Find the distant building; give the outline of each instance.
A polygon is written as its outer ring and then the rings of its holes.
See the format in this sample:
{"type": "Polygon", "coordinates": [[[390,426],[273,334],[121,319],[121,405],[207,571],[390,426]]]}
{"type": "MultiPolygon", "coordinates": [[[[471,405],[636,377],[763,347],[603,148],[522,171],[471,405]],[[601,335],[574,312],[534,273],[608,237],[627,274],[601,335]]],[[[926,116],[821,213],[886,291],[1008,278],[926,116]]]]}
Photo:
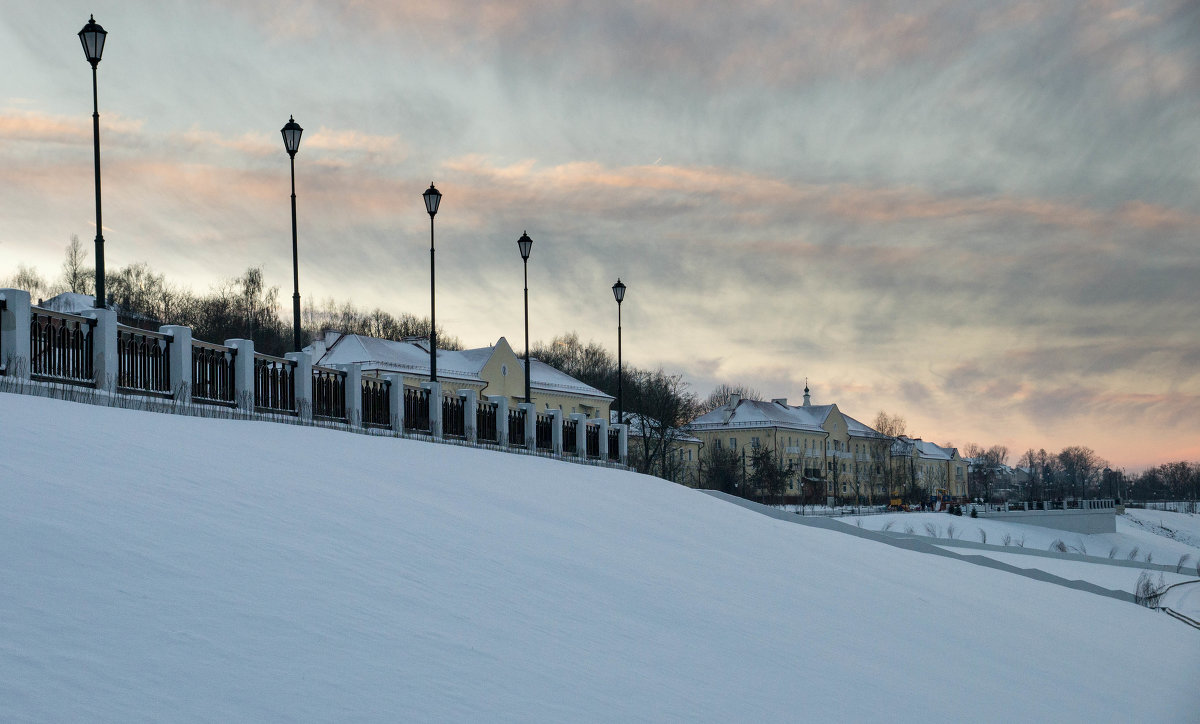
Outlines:
{"type": "Polygon", "coordinates": [[[799,494],[801,482],[823,485],[827,496],[841,500],[850,499],[875,500],[884,493],[885,466],[889,463],[889,451],[892,439],[842,412],[836,404],[812,405],[810,391],[806,386],[803,405],[790,405],[784,397],[769,402],[743,399],[738,395],[732,395],[728,403],[697,418],[688,426],[708,450],[731,450],[745,457],[749,451],[766,447],[781,465],[795,472],[788,493],[799,494]]]}
{"type": "Polygon", "coordinates": [[[894,478],[897,483],[895,488],[901,494],[895,497],[904,497],[904,489],[913,485],[927,496],[939,498],[963,498],[967,495],[969,459],[963,458],[956,447],[945,447],[920,439],[902,435],[894,439],[891,449],[894,478]]]}
{"type": "MultiPolygon", "coordinates": [[[[430,378],[428,339],[394,341],[365,336],[326,332],[325,336],[308,347],[316,365],[361,364],[365,376],[377,376],[387,373],[402,374],[406,386],[417,386],[430,378]]],[[[524,360],[515,353],[505,338],[501,337],[494,346],[458,351],[438,349],[437,354],[438,378],[446,389],[471,389],[482,395],[504,395],[512,406],[524,401],[525,375],[524,360]]],[[[540,410],[559,409],[566,415],[579,412],[592,418],[609,416],[609,406],[615,398],[531,357],[530,391],[532,403],[540,410]]]]}
{"type": "MultiPolygon", "coordinates": [[[[700,461],[702,441],[692,433],[690,427],[676,428],[668,426],[653,418],[637,413],[625,412],[625,421],[628,427],[629,465],[637,470],[692,487],[700,486],[700,461]]],[[[614,409],[611,413],[611,423],[619,423],[617,413],[614,409]]]]}

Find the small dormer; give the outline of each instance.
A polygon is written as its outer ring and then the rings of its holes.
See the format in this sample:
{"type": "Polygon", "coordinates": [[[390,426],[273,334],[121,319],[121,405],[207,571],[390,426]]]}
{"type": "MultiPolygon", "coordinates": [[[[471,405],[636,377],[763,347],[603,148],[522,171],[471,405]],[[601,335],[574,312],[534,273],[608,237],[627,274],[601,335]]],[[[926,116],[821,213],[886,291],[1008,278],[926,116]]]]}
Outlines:
{"type": "Polygon", "coordinates": [[[787,398],[772,398],[772,403],[786,407],[788,407],[787,398]]]}

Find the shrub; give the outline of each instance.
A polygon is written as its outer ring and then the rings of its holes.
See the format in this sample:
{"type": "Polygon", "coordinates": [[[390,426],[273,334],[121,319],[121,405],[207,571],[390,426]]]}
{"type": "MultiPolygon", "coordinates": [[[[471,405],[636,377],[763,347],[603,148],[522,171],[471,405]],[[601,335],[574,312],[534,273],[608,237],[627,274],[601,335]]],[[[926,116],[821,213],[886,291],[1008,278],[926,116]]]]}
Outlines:
{"type": "Polygon", "coordinates": [[[1127,560],[1136,560],[1140,549],[1137,545],[1127,554],[1127,560]]]}
{"type": "Polygon", "coordinates": [[[1048,548],[1048,550],[1064,553],[1068,553],[1068,546],[1060,539],[1055,539],[1048,548]]]}
{"type": "Polygon", "coordinates": [[[1010,533],[1005,533],[1002,539],[1003,546],[1009,546],[1012,542],[1012,537],[1010,533]]]}
{"type": "Polygon", "coordinates": [[[1135,588],[1135,601],[1141,605],[1151,608],[1156,608],[1163,592],[1167,587],[1160,572],[1156,581],[1148,571],[1143,571],[1140,575],[1135,588]]]}
{"type": "Polygon", "coordinates": [[[987,544],[987,534],[985,530],[979,528],[978,532],[980,539],[980,543],[987,544]]]}
{"type": "Polygon", "coordinates": [[[954,539],[956,531],[954,524],[950,524],[947,529],[947,539],[954,539]]]}
{"type": "Polygon", "coordinates": [[[925,523],[924,528],[928,536],[935,538],[939,537],[939,530],[937,526],[932,523],[925,523]]]}
{"type": "Polygon", "coordinates": [[[1184,553],[1180,558],[1177,564],[1177,573],[1181,573],[1183,568],[1188,562],[1191,558],[1191,555],[1184,553]]]}
{"type": "Polygon", "coordinates": [[[976,518],[978,517],[977,510],[973,505],[970,512],[970,517],[972,518],[976,518]]]}
{"type": "Polygon", "coordinates": [[[1114,559],[1116,555],[1117,551],[1117,547],[1116,546],[1112,546],[1108,554],[1108,558],[1110,559],[1114,559]]]}
{"type": "Polygon", "coordinates": [[[882,526],[881,531],[890,531],[894,525],[895,521],[894,520],[890,520],[882,526]]]}

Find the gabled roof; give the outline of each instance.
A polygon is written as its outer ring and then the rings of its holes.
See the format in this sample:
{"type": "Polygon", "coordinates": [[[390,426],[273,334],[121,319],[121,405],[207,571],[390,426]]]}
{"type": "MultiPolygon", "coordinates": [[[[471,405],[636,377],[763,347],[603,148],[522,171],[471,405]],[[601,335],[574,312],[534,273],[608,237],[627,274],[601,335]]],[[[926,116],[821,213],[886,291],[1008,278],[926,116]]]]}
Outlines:
{"type": "MultiPolygon", "coordinates": [[[[341,334],[332,339],[328,348],[314,364],[327,365],[360,363],[367,369],[410,374],[416,376],[428,376],[430,371],[427,342],[394,341],[359,335],[341,334]]],[[[482,371],[495,352],[496,345],[465,350],[437,350],[438,377],[469,381],[482,382],[482,371]]],[[[536,359],[530,359],[530,387],[542,391],[572,394],[610,401],[614,398],[536,359]]],[[[523,370],[525,360],[517,359],[523,370]]]]}
{"type": "Polygon", "coordinates": [[[911,438],[903,435],[898,437],[893,447],[894,451],[904,455],[910,455],[914,449],[920,458],[930,460],[948,461],[953,459],[956,448],[945,448],[934,443],[917,438],[911,438]]]}

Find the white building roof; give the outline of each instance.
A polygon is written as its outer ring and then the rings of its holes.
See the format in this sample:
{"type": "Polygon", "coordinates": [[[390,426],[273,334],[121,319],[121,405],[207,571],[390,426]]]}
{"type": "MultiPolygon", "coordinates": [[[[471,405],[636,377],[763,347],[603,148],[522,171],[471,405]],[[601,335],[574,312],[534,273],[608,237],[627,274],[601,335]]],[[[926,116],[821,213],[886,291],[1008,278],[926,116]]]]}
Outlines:
{"type": "MultiPolygon", "coordinates": [[[[360,363],[368,369],[427,377],[430,372],[428,343],[387,340],[359,335],[331,334],[326,337],[328,347],[314,364],[327,365],[360,363]]],[[[463,350],[437,350],[438,376],[482,383],[482,371],[494,353],[495,346],[463,350]]],[[[564,393],[612,401],[612,397],[538,360],[530,358],[530,387],[541,391],[564,393]]],[[[524,360],[518,357],[518,363],[524,366],[524,360]]]]}
{"type": "MultiPolygon", "coordinates": [[[[695,419],[689,426],[693,429],[715,429],[741,427],[777,427],[815,432],[825,432],[823,425],[836,405],[823,405],[793,406],[781,401],[764,401],[741,399],[731,412],[728,406],[722,406],[695,419]]],[[[841,412],[847,424],[848,432],[852,435],[860,437],[886,437],[865,424],[841,412]]]]}

